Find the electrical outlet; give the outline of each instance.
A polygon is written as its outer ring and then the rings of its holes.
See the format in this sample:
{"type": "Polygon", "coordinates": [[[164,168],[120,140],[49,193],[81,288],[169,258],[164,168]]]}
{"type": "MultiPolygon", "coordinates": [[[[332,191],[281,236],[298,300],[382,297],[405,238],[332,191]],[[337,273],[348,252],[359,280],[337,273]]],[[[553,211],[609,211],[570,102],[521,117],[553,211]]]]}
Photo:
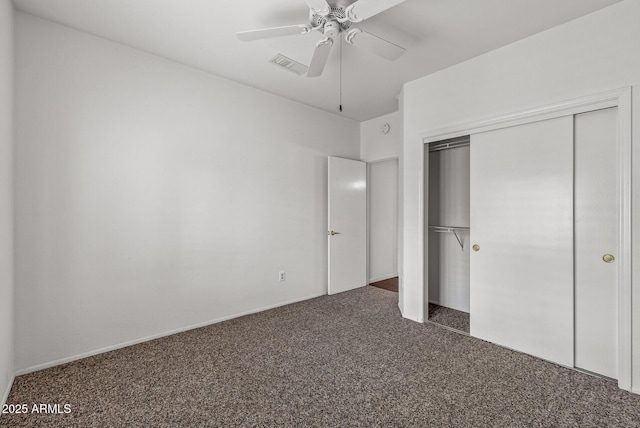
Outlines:
{"type": "Polygon", "coordinates": [[[285,281],[285,271],[280,271],[279,274],[279,280],[280,282],[285,281]]]}

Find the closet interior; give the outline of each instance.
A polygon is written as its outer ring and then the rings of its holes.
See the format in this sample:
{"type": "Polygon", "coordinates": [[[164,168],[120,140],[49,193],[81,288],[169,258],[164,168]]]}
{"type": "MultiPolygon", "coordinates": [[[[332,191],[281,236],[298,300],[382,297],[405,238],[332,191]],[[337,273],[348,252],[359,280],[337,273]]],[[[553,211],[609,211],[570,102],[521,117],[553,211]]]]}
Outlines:
{"type": "Polygon", "coordinates": [[[428,166],[428,174],[425,174],[425,189],[428,193],[425,210],[427,222],[424,229],[428,231],[428,241],[426,254],[428,291],[428,320],[466,333],[470,332],[470,241],[470,136],[429,143],[425,148],[425,166],[428,166]]]}

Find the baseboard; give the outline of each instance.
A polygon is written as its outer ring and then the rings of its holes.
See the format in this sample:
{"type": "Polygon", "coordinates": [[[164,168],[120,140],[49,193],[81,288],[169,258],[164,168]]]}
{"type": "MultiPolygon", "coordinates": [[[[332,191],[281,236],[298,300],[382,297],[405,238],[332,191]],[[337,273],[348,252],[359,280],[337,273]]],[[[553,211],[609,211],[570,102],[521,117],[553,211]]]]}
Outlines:
{"type": "Polygon", "coordinates": [[[636,388],[632,387],[630,392],[632,392],[632,393],[640,395],[640,388],[636,388]]]}
{"type": "Polygon", "coordinates": [[[386,275],[381,277],[373,278],[368,280],[368,284],[369,284],[385,280],[397,277],[399,276],[398,273],[393,273],[395,274],[386,275]]]}
{"type": "Polygon", "coordinates": [[[15,376],[23,375],[89,357],[149,341],[198,328],[204,327],[225,321],[287,305],[319,297],[326,295],[326,291],[322,293],[317,293],[307,296],[243,312],[188,326],[153,335],[90,351],[59,359],[49,362],[17,370],[15,376]]]}
{"type": "Polygon", "coordinates": [[[11,390],[13,384],[15,379],[15,375],[13,376],[12,376],[7,387],[7,388],[2,397],[2,399],[0,402],[0,406],[2,406],[7,403],[7,400],[11,390]]]}

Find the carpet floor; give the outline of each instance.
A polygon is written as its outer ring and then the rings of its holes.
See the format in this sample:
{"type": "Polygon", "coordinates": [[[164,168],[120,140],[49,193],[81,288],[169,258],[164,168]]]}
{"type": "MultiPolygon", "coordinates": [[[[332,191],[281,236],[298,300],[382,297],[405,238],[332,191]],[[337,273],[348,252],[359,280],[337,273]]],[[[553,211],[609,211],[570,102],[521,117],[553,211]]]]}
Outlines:
{"type": "Polygon", "coordinates": [[[103,427],[277,426],[524,427],[640,427],[640,397],[618,389],[614,382],[590,376],[430,324],[420,324],[402,318],[397,307],[397,294],[372,286],[333,296],[326,296],[166,337],[18,377],[10,393],[8,403],[62,403],[72,406],[69,414],[1,415],[0,426],[103,427]]]}
{"type": "Polygon", "coordinates": [[[470,331],[470,315],[467,313],[449,308],[429,303],[428,320],[463,332],[468,334],[470,331]]]}

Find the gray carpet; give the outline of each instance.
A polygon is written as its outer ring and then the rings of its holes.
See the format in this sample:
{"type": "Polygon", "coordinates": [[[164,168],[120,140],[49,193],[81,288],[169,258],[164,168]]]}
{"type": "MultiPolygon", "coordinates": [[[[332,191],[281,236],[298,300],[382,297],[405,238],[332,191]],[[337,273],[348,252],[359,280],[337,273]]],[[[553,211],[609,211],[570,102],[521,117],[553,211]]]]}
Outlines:
{"type": "Polygon", "coordinates": [[[280,426],[535,427],[640,427],[640,397],[618,389],[615,383],[564,368],[429,324],[424,325],[403,319],[397,311],[397,294],[367,286],[354,291],[310,300],[118,350],[16,378],[8,403],[69,403],[73,412],[65,415],[2,415],[1,426],[101,427],[280,426]]]}
{"type": "Polygon", "coordinates": [[[470,315],[467,313],[449,308],[429,303],[428,317],[429,321],[455,329],[464,332],[468,334],[470,331],[470,315]]]}

